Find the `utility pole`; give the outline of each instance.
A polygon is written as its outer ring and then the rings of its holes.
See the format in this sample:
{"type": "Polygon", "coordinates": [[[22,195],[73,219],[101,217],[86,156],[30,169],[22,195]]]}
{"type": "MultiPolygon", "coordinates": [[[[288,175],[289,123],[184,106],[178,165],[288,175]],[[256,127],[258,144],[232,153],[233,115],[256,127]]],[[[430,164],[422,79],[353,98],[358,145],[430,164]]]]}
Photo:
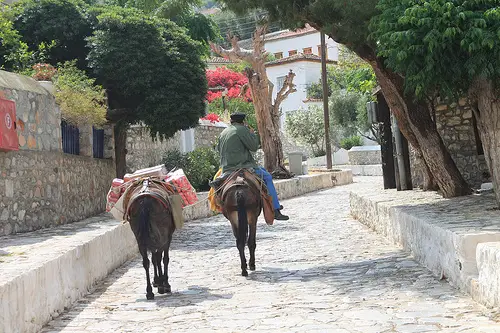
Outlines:
{"type": "Polygon", "coordinates": [[[322,32],[320,32],[321,44],[321,53],[322,75],[323,96],[324,116],[326,152],[327,169],[330,170],[332,169],[332,153],[330,137],[330,123],[329,119],[328,98],[328,84],[327,79],[326,56],[326,47],[325,34],[322,32]]]}

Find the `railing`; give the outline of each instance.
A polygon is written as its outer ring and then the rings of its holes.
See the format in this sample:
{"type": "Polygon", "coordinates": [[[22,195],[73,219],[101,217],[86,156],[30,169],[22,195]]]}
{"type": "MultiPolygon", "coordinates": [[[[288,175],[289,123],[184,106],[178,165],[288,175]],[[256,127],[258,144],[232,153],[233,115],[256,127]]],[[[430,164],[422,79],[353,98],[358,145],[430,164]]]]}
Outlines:
{"type": "Polygon", "coordinates": [[[100,158],[100,159],[104,158],[104,130],[102,129],[97,129],[93,127],[93,157],[96,158],[100,158]]]}
{"type": "Polygon", "coordinates": [[[61,123],[62,145],[64,154],[65,153],[76,155],[80,155],[80,136],[79,129],[72,125],[68,124],[64,121],[62,121],[61,123]]]}

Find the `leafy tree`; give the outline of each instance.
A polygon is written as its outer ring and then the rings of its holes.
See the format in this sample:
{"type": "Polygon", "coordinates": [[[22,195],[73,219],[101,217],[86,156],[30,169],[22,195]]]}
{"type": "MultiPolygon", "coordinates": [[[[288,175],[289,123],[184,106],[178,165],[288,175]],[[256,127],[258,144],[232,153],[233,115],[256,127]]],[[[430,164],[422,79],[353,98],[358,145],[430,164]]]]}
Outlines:
{"type": "Polygon", "coordinates": [[[24,64],[29,63],[32,55],[28,50],[28,45],[22,41],[19,33],[14,29],[11,21],[2,13],[0,13],[0,69],[23,70],[24,64]]]}
{"type": "MultiPolygon", "coordinates": [[[[207,70],[206,74],[209,88],[223,87],[227,89],[227,98],[229,99],[239,97],[242,93],[242,87],[248,84],[248,78],[241,73],[236,72],[231,70],[224,67],[220,67],[213,70],[207,70]]],[[[207,99],[210,104],[214,99],[222,97],[222,91],[213,91],[209,90],[207,95],[207,99]]],[[[251,102],[251,95],[249,90],[247,90],[243,97],[247,102],[251,102]]]]}
{"type": "Polygon", "coordinates": [[[106,110],[105,90],[100,86],[95,84],[95,80],[87,77],[84,71],[80,70],[76,67],[76,61],[67,62],[59,66],[54,81],[56,90],[55,95],[56,101],[60,108],[64,120],[75,125],[89,125],[100,126],[106,124],[106,110]]]}
{"type": "Polygon", "coordinates": [[[56,66],[60,62],[70,61],[76,59],[80,69],[86,68],[86,62],[85,58],[89,50],[85,38],[91,35],[92,28],[87,16],[86,10],[87,6],[83,1],[75,0],[24,0],[14,4],[11,8],[6,11],[6,15],[13,19],[13,26],[22,38],[22,42],[27,44],[29,51],[34,52],[39,51],[40,45],[50,45],[55,43],[48,51],[46,59],[37,59],[56,66]]]}
{"type": "Polygon", "coordinates": [[[101,84],[107,89],[109,108],[108,119],[117,123],[114,140],[118,141],[117,160],[119,174],[125,172],[125,141],[126,125],[141,122],[149,128],[152,137],[168,138],[177,131],[195,126],[205,110],[204,101],[207,89],[205,74],[205,63],[200,59],[199,45],[187,36],[182,28],[167,20],[146,17],[136,10],[115,8],[98,16],[98,23],[93,36],[89,38],[90,51],[88,55],[89,65],[101,84]]]}
{"type": "MultiPolygon", "coordinates": [[[[225,9],[224,10],[213,15],[212,18],[219,28],[222,36],[225,37],[230,34],[235,36],[240,40],[244,40],[252,38],[254,32],[258,25],[262,23],[262,19],[266,16],[266,12],[261,10],[255,10],[247,12],[243,15],[239,15],[231,10],[225,9]]],[[[281,30],[281,28],[279,24],[275,22],[268,25],[268,32],[275,32],[281,30]]],[[[225,44],[225,46],[229,46],[229,44],[225,44]]]]}
{"type": "Polygon", "coordinates": [[[230,9],[241,13],[256,9],[267,10],[271,19],[277,20],[289,28],[301,27],[306,23],[323,31],[338,43],[343,44],[372,66],[389,106],[396,117],[401,130],[416,151],[419,158],[423,158],[426,178],[425,189],[434,188],[435,181],[445,197],[459,196],[470,193],[470,188],[458,170],[450,154],[447,150],[430,115],[431,111],[428,103],[421,101],[415,101],[415,95],[404,95],[404,77],[387,68],[384,63],[384,59],[376,54],[377,43],[369,38],[370,33],[369,26],[370,20],[381,12],[375,7],[380,0],[354,0],[347,2],[343,0],[316,0],[300,1],[278,0],[222,0],[230,9]]]}
{"type": "Polygon", "coordinates": [[[217,24],[211,18],[199,13],[195,12],[195,7],[202,5],[202,1],[198,0],[106,0],[107,5],[117,5],[126,8],[137,8],[149,14],[162,18],[169,19],[175,23],[187,29],[190,36],[195,40],[200,42],[203,47],[204,53],[208,55],[209,51],[209,41],[221,40],[217,24]]]}
{"type": "Polygon", "coordinates": [[[419,1],[413,0],[381,0],[378,7],[381,12],[373,21],[374,39],[379,42],[379,55],[387,59],[388,66],[405,76],[405,89],[425,101],[433,98],[438,94],[452,98],[457,98],[459,94],[468,94],[479,126],[487,163],[491,171],[497,199],[500,205],[500,103],[498,99],[500,78],[500,45],[499,41],[500,21],[500,8],[496,0],[471,1],[461,0],[454,1],[436,0],[419,1]]]}
{"type": "Polygon", "coordinates": [[[314,156],[321,156],[325,155],[325,140],[324,115],[322,109],[316,106],[311,106],[306,110],[298,110],[287,114],[286,119],[286,130],[289,135],[300,143],[307,145],[312,149],[314,156]]]}

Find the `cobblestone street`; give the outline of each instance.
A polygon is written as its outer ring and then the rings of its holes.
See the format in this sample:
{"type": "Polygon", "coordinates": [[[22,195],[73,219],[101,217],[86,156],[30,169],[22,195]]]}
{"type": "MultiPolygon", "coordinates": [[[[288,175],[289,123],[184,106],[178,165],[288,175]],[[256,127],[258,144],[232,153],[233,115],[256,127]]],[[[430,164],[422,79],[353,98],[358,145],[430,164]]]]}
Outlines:
{"type": "Polygon", "coordinates": [[[185,228],[175,234],[170,256],[169,281],[172,287],[172,294],[160,296],[154,288],[155,301],[145,300],[145,276],[141,260],[137,258],[118,269],[96,286],[92,293],[50,323],[42,332],[247,332],[327,332],[352,333],[399,332],[403,333],[438,332],[500,332],[500,324],[490,312],[453,288],[445,281],[439,281],[405,253],[349,216],[349,190],[355,187],[366,186],[367,190],[373,189],[373,179],[356,178],[353,185],[339,187],[284,201],[284,213],[291,215],[290,221],[276,221],[274,226],[268,226],[261,220],[258,225],[256,259],[257,270],[244,279],[241,275],[238,253],[229,223],[221,216],[186,223],[185,228]]]}

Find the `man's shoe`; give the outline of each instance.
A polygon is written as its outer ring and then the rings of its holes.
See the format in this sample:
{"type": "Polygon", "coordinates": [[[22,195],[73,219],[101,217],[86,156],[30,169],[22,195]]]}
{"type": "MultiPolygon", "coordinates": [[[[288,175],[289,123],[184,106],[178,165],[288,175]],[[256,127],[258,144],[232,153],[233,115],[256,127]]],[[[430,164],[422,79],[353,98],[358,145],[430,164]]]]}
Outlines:
{"type": "Polygon", "coordinates": [[[275,220],[283,220],[281,221],[289,220],[289,217],[285,215],[284,215],[279,211],[281,210],[275,210],[274,215],[275,220]]]}

